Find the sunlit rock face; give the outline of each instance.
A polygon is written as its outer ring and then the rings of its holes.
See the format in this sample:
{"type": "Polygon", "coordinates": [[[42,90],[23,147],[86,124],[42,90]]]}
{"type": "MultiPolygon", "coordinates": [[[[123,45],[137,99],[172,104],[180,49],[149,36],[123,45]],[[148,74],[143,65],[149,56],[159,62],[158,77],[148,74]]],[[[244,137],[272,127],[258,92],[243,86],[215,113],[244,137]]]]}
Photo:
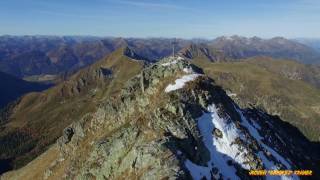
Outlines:
{"type": "MultiPolygon", "coordinates": [[[[294,139],[287,130],[291,128],[282,124],[276,125],[280,120],[256,109],[240,109],[229,97],[222,88],[218,86],[197,67],[180,57],[171,57],[162,60],[145,68],[141,73],[127,82],[121,92],[105,100],[99,107],[96,112],[88,114],[64,130],[64,134],[58,141],[56,147],[59,151],[59,156],[43,173],[44,178],[54,178],[63,177],[69,179],[115,179],[119,178],[158,179],[249,179],[249,170],[264,169],[274,170],[285,169],[298,169],[311,167],[314,162],[303,155],[303,139],[294,139]],[[62,166],[65,171],[60,171],[62,166]]],[[[297,175],[286,178],[298,179],[297,175]]]]}

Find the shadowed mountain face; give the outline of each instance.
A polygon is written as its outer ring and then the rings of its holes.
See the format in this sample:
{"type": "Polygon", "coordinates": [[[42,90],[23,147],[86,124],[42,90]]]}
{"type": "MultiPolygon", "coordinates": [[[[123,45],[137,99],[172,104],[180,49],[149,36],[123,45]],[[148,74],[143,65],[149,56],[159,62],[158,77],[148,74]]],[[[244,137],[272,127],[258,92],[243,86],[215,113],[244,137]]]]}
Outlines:
{"type": "Polygon", "coordinates": [[[208,45],[203,43],[201,44],[192,44],[182,49],[179,53],[179,55],[188,59],[196,59],[200,58],[201,59],[205,59],[211,62],[217,62],[232,61],[232,59],[227,57],[224,52],[208,45]]]}
{"type": "MultiPolygon", "coordinates": [[[[318,166],[319,160],[319,144],[311,142],[300,133],[298,129],[293,127],[276,116],[272,116],[261,110],[252,108],[242,109],[229,97],[225,91],[206,75],[202,69],[179,57],[164,59],[143,69],[126,82],[118,93],[99,97],[103,99],[101,104],[84,116],[77,118],[63,131],[63,135],[43,154],[21,169],[5,174],[4,179],[57,179],[65,178],[70,179],[230,179],[249,179],[248,170],[265,169],[312,169],[314,173],[313,179],[317,179],[320,171],[318,166]]],[[[297,175],[289,177],[293,179],[298,179],[297,175]]]]}
{"type": "Polygon", "coordinates": [[[173,49],[173,43],[175,43],[175,51],[177,52],[181,50],[183,48],[189,45],[191,41],[190,40],[176,39],[157,38],[143,39],[137,39],[134,38],[130,39],[126,39],[127,42],[130,47],[138,54],[148,59],[153,62],[155,62],[165,57],[172,55],[173,49]]]}
{"type": "Polygon", "coordinates": [[[89,112],[95,111],[99,103],[103,102],[105,98],[113,94],[119,93],[120,89],[127,80],[140,72],[144,65],[144,61],[132,59],[127,54],[134,55],[133,51],[127,48],[121,48],[106,57],[88,67],[83,69],[71,76],[68,80],[40,93],[29,93],[13,104],[5,109],[1,115],[5,122],[0,125],[0,160],[7,163],[8,167],[17,168],[23,166],[41,153],[59,137],[64,128],[72,122],[83,117],[89,112]]]}
{"type": "Polygon", "coordinates": [[[175,48],[176,52],[182,50],[188,58],[198,56],[206,56],[212,61],[220,61],[233,59],[238,60],[244,58],[263,55],[278,58],[293,59],[303,63],[319,63],[320,54],[308,46],[282,38],[275,38],[267,40],[258,38],[248,38],[236,36],[228,37],[220,37],[211,41],[201,40],[192,40],[157,38],[142,39],[134,38],[109,38],[87,37],[75,37],[35,36],[23,36],[19,37],[13,36],[0,36],[0,71],[19,77],[26,77],[36,75],[50,75],[68,72],[74,72],[95,62],[120,47],[128,46],[135,51],[138,56],[142,59],[147,59],[148,61],[155,62],[159,59],[171,55],[173,47],[171,43],[175,42],[175,48]],[[197,45],[189,45],[193,43],[197,45]]]}
{"type": "Polygon", "coordinates": [[[1,84],[0,93],[0,109],[1,109],[10,102],[15,100],[21,96],[29,92],[37,91],[41,91],[46,89],[50,87],[50,85],[45,85],[37,83],[33,83],[22,80],[7,74],[0,72],[0,80],[1,84]]]}

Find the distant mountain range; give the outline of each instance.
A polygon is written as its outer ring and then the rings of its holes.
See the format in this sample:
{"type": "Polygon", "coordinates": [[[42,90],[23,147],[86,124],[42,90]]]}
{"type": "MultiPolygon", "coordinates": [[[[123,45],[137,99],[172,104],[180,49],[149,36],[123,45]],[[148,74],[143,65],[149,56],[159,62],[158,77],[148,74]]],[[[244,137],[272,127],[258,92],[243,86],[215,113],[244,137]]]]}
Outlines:
{"type": "Polygon", "coordinates": [[[0,39],[0,70],[18,77],[23,77],[32,75],[49,74],[55,74],[67,71],[77,70],[90,64],[110,53],[119,47],[123,45],[124,42],[120,39],[104,39],[102,40],[93,38],[81,37],[68,37],[26,36],[19,37],[9,36],[2,36],[0,39]]]}
{"type": "Polygon", "coordinates": [[[192,46],[194,44],[201,47],[203,53],[207,56],[211,56],[212,60],[216,57],[220,61],[222,57],[225,60],[238,60],[245,58],[256,56],[269,56],[275,58],[293,59],[303,63],[312,64],[319,64],[320,60],[320,53],[310,47],[297,42],[282,38],[262,39],[257,37],[247,38],[238,36],[224,37],[220,37],[213,40],[192,40],[157,38],[148,38],[144,39],[132,38],[109,38],[87,37],[67,36],[63,37],[49,36],[0,36],[0,71],[22,78],[37,75],[51,75],[69,72],[74,72],[93,63],[114,51],[116,48],[128,46],[135,51],[140,58],[153,62],[172,54],[172,44],[175,40],[175,49],[177,52],[192,46]]]}
{"type": "Polygon", "coordinates": [[[320,38],[296,38],[298,39],[293,39],[296,41],[309,46],[314,48],[315,49],[320,52],[320,38]]]}
{"type": "Polygon", "coordinates": [[[208,44],[216,49],[223,51],[227,57],[234,59],[238,59],[251,57],[258,56],[269,56],[275,58],[280,58],[296,60],[296,61],[308,64],[320,64],[320,54],[312,48],[302,44],[281,37],[277,37],[270,39],[262,39],[257,37],[249,38],[242,37],[236,36],[232,36],[230,37],[219,37],[208,44]]]}

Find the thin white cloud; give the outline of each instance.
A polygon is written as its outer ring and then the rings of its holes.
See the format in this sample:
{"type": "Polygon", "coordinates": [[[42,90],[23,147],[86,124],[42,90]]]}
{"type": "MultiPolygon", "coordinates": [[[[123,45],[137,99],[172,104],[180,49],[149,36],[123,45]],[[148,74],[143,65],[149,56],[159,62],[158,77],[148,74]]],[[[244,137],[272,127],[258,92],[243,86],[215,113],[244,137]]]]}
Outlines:
{"type": "Polygon", "coordinates": [[[149,8],[166,9],[183,10],[189,9],[189,8],[172,4],[163,3],[159,3],[143,1],[119,0],[108,0],[108,1],[116,4],[120,4],[124,5],[140,7],[145,8],[149,8]]]}
{"type": "Polygon", "coordinates": [[[94,15],[90,15],[82,14],[78,13],[78,14],[67,12],[54,11],[48,10],[39,10],[36,12],[43,14],[57,16],[65,17],[76,18],[93,19],[98,19],[96,18],[102,19],[106,17],[104,16],[94,15]]]}
{"type": "Polygon", "coordinates": [[[309,7],[313,6],[312,7],[316,6],[319,7],[320,5],[320,1],[316,0],[299,0],[298,2],[301,4],[303,4],[307,6],[311,6],[309,7]]]}
{"type": "MultiPolygon", "coordinates": [[[[142,1],[124,0],[104,0],[102,1],[120,5],[133,6],[148,9],[157,9],[178,10],[192,10],[185,7],[172,4],[162,3],[158,3],[142,1]]],[[[105,16],[96,15],[92,15],[84,13],[77,13],[61,11],[56,9],[51,9],[52,5],[57,5],[57,3],[50,2],[46,1],[37,2],[42,5],[48,7],[44,8],[47,10],[37,10],[38,13],[55,16],[66,17],[76,18],[93,19],[105,19],[105,16]]]]}

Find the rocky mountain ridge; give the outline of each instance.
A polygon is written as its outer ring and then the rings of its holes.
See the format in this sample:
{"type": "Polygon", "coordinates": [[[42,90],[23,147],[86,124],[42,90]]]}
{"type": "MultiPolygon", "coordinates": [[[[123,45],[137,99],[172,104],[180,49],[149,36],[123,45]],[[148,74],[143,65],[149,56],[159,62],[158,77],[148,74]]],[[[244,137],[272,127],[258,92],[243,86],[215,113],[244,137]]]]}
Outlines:
{"type": "MultiPolygon", "coordinates": [[[[59,138],[56,144],[40,157],[21,169],[4,175],[2,179],[13,179],[21,177],[28,179],[123,179],[219,179],[235,178],[250,179],[248,171],[252,169],[302,169],[311,168],[317,175],[319,171],[316,165],[319,161],[318,146],[310,142],[295,128],[288,124],[284,123],[278,118],[267,114],[257,109],[241,109],[231,100],[221,87],[217,86],[214,81],[206,76],[201,69],[180,57],[168,58],[151,65],[129,80],[119,94],[112,95],[101,103],[96,111],[88,114],[77,120],[64,130],[63,136],[59,138]],[[36,166],[37,170],[31,174],[27,173],[36,166]],[[42,163],[50,158],[54,160],[49,163],[42,163]],[[306,150],[305,146],[314,147],[306,150]]],[[[293,180],[300,177],[292,176],[293,180]]]]}
{"type": "Polygon", "coordinates": [[[127,80],[141,71],[145,64],[144,61],[133,59],[127,55],[131,51],[127,48],[121,48],[113,53],[90,66],[83,69],[76,73],[67,80],[45,91],[36,93],[30,93],[24,96],[7,108],[0,114],[3,123],[0,124],[0,161],[2,161],[0,168],[0,173],[8,169],[15,169],[24,165],[33,159],[41,153],[57,139],[61,134],[61,129],[63,129],[76,119],[81,117],[86,113],[94,111],[100,101],[112,94],[117,94],[127,80]]]}

